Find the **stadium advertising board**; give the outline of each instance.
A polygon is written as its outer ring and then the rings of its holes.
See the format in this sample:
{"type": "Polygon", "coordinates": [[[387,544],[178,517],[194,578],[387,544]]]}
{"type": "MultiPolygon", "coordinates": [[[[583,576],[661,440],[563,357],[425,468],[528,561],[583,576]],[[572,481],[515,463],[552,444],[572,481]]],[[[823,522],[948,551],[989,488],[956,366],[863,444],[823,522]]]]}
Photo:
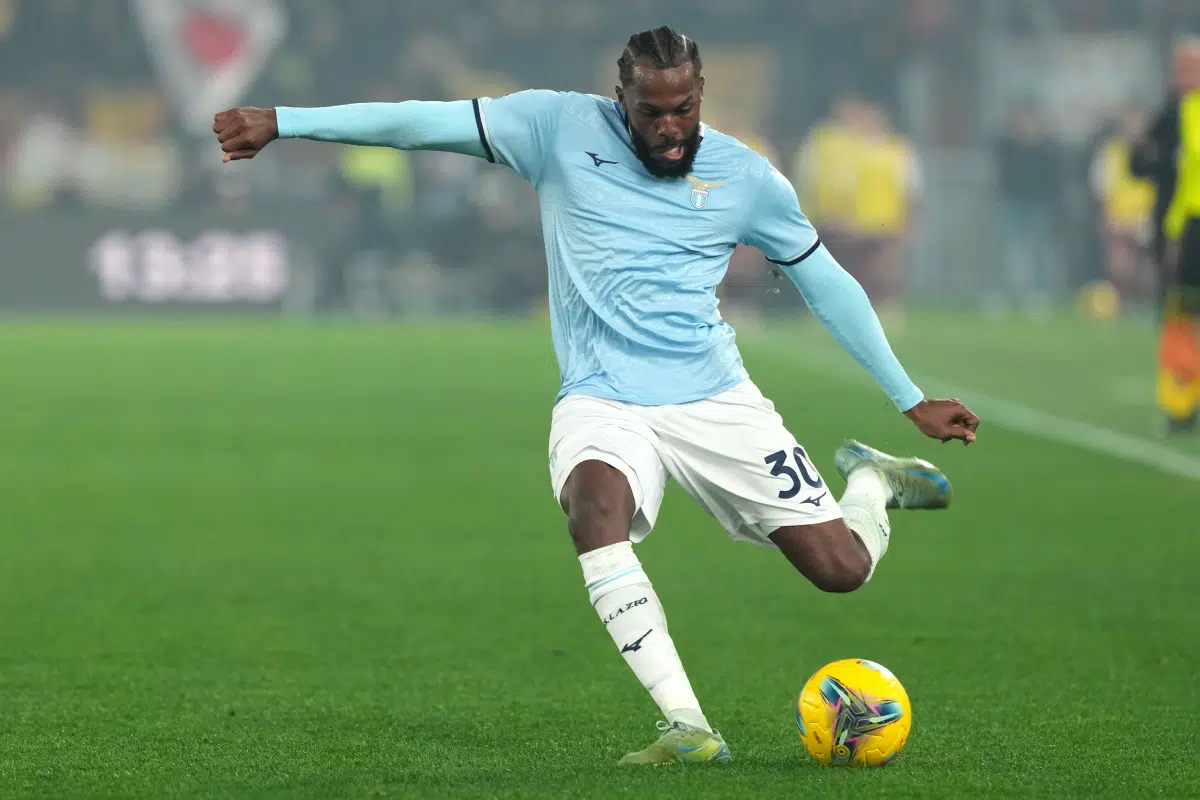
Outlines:
{"type": "Polygon", "coordinates": [[[300,262],[306,258],[310,243],[319,241],[325,226],[321,214],[277,207],[268,213],[256,212],[251,224],[219,211],[165,214],[129,214],[62,210],[21,217],[9,217],[0,223],[0,235],[7,244],[0,309],[8,312],[99,311],[126,312],[152,308],[278,310],[297,285],[300,262]]]}

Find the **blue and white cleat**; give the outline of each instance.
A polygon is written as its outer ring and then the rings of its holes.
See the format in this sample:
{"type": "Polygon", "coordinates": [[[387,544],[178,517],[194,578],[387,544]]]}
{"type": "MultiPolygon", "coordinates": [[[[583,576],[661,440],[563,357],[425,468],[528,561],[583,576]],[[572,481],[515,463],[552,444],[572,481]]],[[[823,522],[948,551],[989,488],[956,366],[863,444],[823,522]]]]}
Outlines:
{"type": "Polygon", "coordinates": [[[730,750],[719,733],[709,731],[680,722],[670,723],[659,721],[656,726],[662,733],[658,740],[643,750],[629,754],[621,759],[620,764],[653,764],[724,762],[731,760],[730,750]]]}
{"type": "Polygon", "coordinates": [[[843,478],[847,478],[851,472],[861,467],[870,467],[879,472],[890,489],[891,497],[885,506],[890,509],[941,509],[949,507],[953,493],[950,483],[943,473],[931,463],[917,458],[899,458],[882,452],[854,440],[848,440],[835,452],[835,465],[843,478]]]}

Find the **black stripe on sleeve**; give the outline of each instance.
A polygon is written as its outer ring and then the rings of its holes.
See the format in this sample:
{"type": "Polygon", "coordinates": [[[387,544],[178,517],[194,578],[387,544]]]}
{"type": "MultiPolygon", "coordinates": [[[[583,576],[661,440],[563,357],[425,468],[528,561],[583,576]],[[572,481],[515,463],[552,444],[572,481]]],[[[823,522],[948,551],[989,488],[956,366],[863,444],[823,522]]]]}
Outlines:
{"type": "Polygon", "coordinates": [[[495,156],[489,143],[485,131],[479,98],[474,98],[472,103],[478,134],[488,162],[495,163],[495,156]]]}
{"type": "Polygon", "coordinates": [[[779,261],[767,258],[772,263],[782,266],[793,266],[803,261],[813,254],[821,245],[821,241],[818,237],[808,249],[795,258],[789,261],[779,261]]]}

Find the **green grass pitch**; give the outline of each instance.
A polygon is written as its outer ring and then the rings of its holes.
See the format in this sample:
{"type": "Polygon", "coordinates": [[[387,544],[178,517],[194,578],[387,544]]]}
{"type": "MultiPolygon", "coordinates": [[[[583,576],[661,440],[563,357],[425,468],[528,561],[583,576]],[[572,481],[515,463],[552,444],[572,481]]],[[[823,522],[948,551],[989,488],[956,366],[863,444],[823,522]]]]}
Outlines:
{"type": "MultiPolygon", "coordinates": [[[[851,596],[822,596],[773,552],[730,542],[712,520],[673,487],[654,535],[639,549],[706,712],[731,743],[734,761],[721,768],[630,770],[615,767],[617,758],[652,741],[657,711],[622,662],[585,599],[581,575],[547,481],[546,434],[557,375],[544,323],[425,323],[406,325],[24,321],[0,325],[4,397],[0,436],[0,797],[280,797],[461,796],[1182,797],[1196,793],[1200,778],[1200,487],[1196,482],[983,420],[977,447],[943,446],[922,439],[815,326],[791,325],[742,336],[748,368],[840,494],[830,455],[843,436],[937,461],[956,484],[956,506],[947,512],[895,514],[892,547],[871,584],[851,596]],[[875,771],[824,770],[808,760],[794,732],[793,703],[806,677],[825,661],[869,657],[894,670],[914,701],[914,735],[896,763],[875,771]]],[[[951,316],[913,319],[893,342],[914,373],[1137,436],[1147,436],[1152,386],[1153,332],[1120,325],[989,323],[951,316]]],[[[1195,441],[1158,445],[1200,459],[1195,441]]]]}

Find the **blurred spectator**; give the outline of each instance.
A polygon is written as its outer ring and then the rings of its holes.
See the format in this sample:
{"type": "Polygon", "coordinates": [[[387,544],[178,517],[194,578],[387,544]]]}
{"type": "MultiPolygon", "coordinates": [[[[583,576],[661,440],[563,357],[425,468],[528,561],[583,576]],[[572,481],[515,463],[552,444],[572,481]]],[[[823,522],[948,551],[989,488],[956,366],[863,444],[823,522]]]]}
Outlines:
{"type": "Polygon", "coordinates": [[[168,106],[161,92],[153,88],[118,91],[98,90],[87,96],[87,117],[76,151],[76,178],[81,199],[97,205],[109,205],[142,210],[163,208],[173,201],[181,187],[182,156],[176,143],[168,135],[168,106]]]}
{"type": "Polygon", "coordinates": [[[1098,150],[1091,168],[1090,183],[1101,209],[1100,227],[1105,246],[1108,277],[1116,289],[1124,307],[1144,301],[1150,297],[1154,287],[1154,274],[1150,257],[1153,238],[1153,214],[1156,196],[1153,182],[1135,177],[1130,168],[1132,148],[1142,136],[1146,126],[1145,116],[1138,110],[1130,109],[1123,115],[1115,129],[1098,150]]]}
{"type": "Polygon", "coordinates": [[[74,187],[75,162],[79,135],[74,118],[66,102],[52,95],[46,95],[33,102],[26,103],[21,121],[15,124],[8,149],[7,192],[9,200],[14,206],[24,209],[38,209],[69,198],[74,187]]]}
{"type": "Polygon", "coordinates": [[[858,277],[881,314],[895,316],[899,312],[903,297],[906,249],[923,183],[921,166],[914,146],[893,128],[886,111],[878,104],[867,104],[859,111],[853,160],[855,193],[854,212],[850,227],[853,245],[847,255],[847,268],[858,277]]]}
{"type": "Polygon", "coordinates": [[[852,236],[857,190],[854,162],[859,133],[863,126],[862,118],[867,112],[865,102],[855,94],[847,92],[837,98],[830,116],[813,127],[793,158],[792,174],[803,208],[810,219],[818,228],[824,241],[834,255],[844,254],[852,236]]]}
{"type": "Polygon", "coordinates": [[[875,304],[884,314],[896,314],[902,301],[906,247],[923,181],[921,168],[913,144],[895,130],[884,107],[847,92],[837,99],[831,117],[815,126],[793,159],[793,171],[805,212],[817,227],[825,244],[846,269],[858,278],[875,304]]]}
{"type": "Polygon", "coordinates": [[[1056,145],[1046,134],[1038,109],[1029,103],[1016,106],[1010,113],[1004,132],[993,145],[999,198],[999,215],[1001,270],[997,278],[993,302],[1001,308],[1018,306],[1037,311],[1048,310],[1059,267],[1055,264],[1051,242],[1052,218],[1056,196],[1061,190],[1059,153],[1056,145]]]}

